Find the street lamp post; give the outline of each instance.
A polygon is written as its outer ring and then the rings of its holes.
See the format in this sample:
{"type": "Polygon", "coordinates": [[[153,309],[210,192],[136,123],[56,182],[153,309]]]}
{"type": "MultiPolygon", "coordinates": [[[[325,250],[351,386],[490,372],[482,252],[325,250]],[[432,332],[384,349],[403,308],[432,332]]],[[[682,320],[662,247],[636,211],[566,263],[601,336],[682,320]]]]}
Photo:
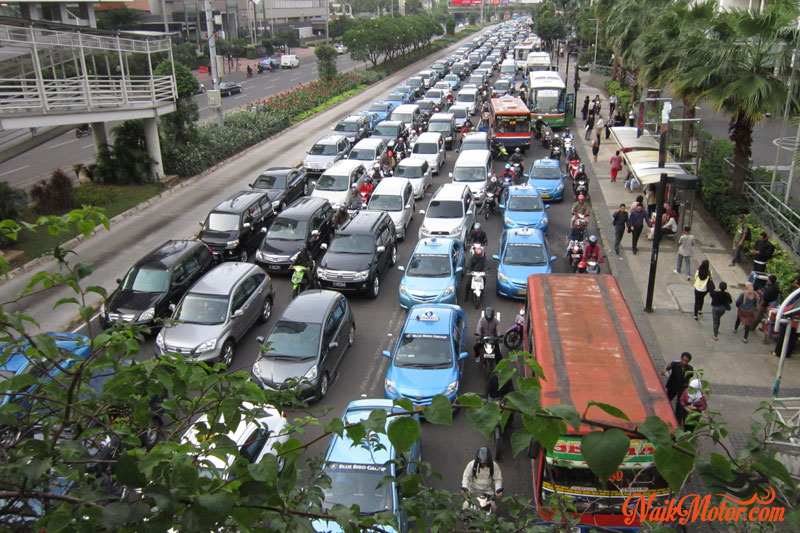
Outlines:
{"type": "Polygon", "coordinates": [[[596,69],[597,57],[598,47],[599,25],[599,18],[595,18],[596,24],[596,33],[595,38],[594,53],[593,66],[592,68],[594,72],[596,69]]]}
{"type": "Polygon", "coordinates": [[[326,6],[325,26],[326,38],[326,44],[328,45],[330,44],[329,31],[330,5],[330,4],[329,0],[326,0],[325,4],[326,6]]]}

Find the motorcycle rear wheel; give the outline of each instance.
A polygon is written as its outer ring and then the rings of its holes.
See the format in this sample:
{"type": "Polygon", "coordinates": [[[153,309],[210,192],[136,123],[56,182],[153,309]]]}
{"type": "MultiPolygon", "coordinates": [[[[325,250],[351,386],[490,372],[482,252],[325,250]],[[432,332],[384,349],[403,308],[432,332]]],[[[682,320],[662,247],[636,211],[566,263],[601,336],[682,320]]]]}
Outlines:
{"type": "Polygon", "coordinates": [[[503,433],[501,428],[498,423],[493,430],[491,438],[491,442],[493,455],[494,460],[499,461],[501,457],[503,446],[503,433]]]}
{"type": "Polygon", "coordinates": [[[505,334],[503,341],[505,346],[510,350],[515,350],[519,348],[522,342],[522,336],[520,331],[516,329],[512,329],[505,334]]]}

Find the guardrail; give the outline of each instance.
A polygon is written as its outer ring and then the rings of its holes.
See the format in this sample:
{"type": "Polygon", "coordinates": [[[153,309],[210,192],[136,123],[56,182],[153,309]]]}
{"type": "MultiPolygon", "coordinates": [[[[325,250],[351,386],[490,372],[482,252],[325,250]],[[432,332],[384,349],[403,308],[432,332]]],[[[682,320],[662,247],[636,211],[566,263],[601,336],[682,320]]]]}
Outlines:
{"type": "Polygon", "coordinates": [[[792,252],[800,255],[800,215],[780,198],[769,190],[770,182],[750,182],[745,182],[744,195],[754,215],[783,241],[792,252]]]}
{"type": "Polygon", "coordinates": [[[800,398],[777,398],[768,408],[776,415],[769,425],[766,433],[771,436],[766,439],[766,445],[776,450],[776,459],[785,465],[793,479],[800,482],[800,398]],[[786,440],[777,440],[771,437],[775,435],[782,435],[786,440]]]}
{"type": "Polygon", "coordinates": [[[177,99],[177,90],[172,76],[139,76],[113,77],[87,76],[53,80],[38,80],[34,78],[0,78],[0,113],[5,114],[25,112],[40,113],[74,111],[95,111],[118,107],[154,107],[160,102],[171,102],[177,99]]]}

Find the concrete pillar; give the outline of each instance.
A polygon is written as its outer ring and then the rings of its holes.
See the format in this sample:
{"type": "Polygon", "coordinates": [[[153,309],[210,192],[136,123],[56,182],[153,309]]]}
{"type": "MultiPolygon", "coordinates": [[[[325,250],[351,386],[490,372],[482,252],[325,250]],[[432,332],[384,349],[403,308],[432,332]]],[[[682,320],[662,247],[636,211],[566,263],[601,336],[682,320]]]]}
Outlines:
{"type": "Polygon", "coordinates": [[[96,21],[95,12],[92,5],[88,3],[79,3],[79,10],[80,16],[82,20],[86,20],[88,27],[93,28],[97,28],[96,21]]]}
{"type": "Polygon", "coordinates": [[[38,4],[21,3],[19,4],[21,11],[21,17],[24,19],[34,21],[42,19],[41,6],[38,4]]]}
{"type": "Polygon", "coordinates": [[[146,144],[148,153],[152,160],[151,167],[151,177],[154,181],[158,182],[164,179],[164,173],[161,155],[157,123],[157,118],[147,118],[143,120],[146,144]]]}
{"type": "Polygon", "coordinates": [[[108,143],[108,139],[107,135],[106,126],[104,122],[92,122],[91,125],[91,129],[95,146],[96,151],[99,151],[100,148],[108,143]]]}
{"type": "Polygon", "coordinates": [[[70,14],[67,8],[67,4],[63,2],[58,2],[53,5],[53,13],[52,13],[55,22],[60,22],[66,24],[74,24],[74,19],[70,14]]]}

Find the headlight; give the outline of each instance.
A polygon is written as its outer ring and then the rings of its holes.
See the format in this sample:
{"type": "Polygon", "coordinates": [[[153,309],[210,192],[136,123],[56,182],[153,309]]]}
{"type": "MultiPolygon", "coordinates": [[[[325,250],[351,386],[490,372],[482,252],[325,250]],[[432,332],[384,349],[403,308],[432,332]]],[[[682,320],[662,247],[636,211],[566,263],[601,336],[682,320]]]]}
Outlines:
{"type": "Polygon", "coordinates": [[[226,242],[226,247],[227,249],[231,249],[236,248],[239,244],[239,240],[237,239],[235,240],[226,242]]]}
{"type": "Polygon", "coordinates": [[[400,283],[399,289],[399,293],[402,294],[407,295],[408,293],[408,291],[405,285],[401,284],[400,283]]]}
{"type": "Polygon", "coordinates": [[[564,185],[562,182],[561,185],[560,183],[556,189],[558,191],[560,191],[564,189],[564,185]]]}
{"type": "Polygon", "coordinates": [[[154,319],[155,309],[156,308],[152,307],[142,312],[139,316],[139,321],[148,321],[154,319]]]}
{"type": "Polygon", "coordinates": [[[356,272],[354,278],[355,281],[362,281],[367,279],[370,273],[370,270],[363,270],[365,271],[356,272]]]}
{"type": "Polygon", "coordinates": [[[507,224],[514,224],[514,221],[509,217],[504,217],[504,222],[507,224]]]}
{"type": "Polygon", "coordinates": [[[507,278],[503,273],[499,272],[498,272],[497,276],[499,281],[504,282],[504,283],[507,282],[507,278]]]}
{"type": "Polygon", "coordinates": [[[281,203],[281,200],[276,200],[272,202],[272,204],[273,210],[277,209],[281,203]]]}
{"type": "Polygon", "coordinates": [[[453,139],[453,137],[451,136],[449,136],[444,139],[447,141],[452,141],[453,139]]]}
{"type": "Polygon", "coordinates": [[[299,255],[300,252],[299,251],[297,252],[291,256],[290,260],[293,264],[295,260],[296,260],[299,255]]]}
{"type": "Polygon", "coordinates": [[[385,390],[391,394],[395,394],[396,392],[395,385],[391,380],[387,379],[385,379],[385,390]]]}
{"type": "Polygon", "coordinates": [[[443,296],[447,296],[454,293],[455,289],[455,286],[451,285],[447,287],[443,293],[443,296]]]}
{"type": "Polygon", "coordinates": [[[444,395],[448,395],[453,394],[458,391],[459,381],[457,380],[455,381],[450,383],[444,393],[444,395]]]}
{"type": "Polygon", "coordinates": [[[265,261],[266,256],[261,250],[257,250],[255,254],[255,256],[256,260],[263,261],[265,261]]]}
{"type": "Polygon", "coordinates": [[[260,366],[257,361],[252,367],[252,371],[253,375],[260,379],[261,379],[262,375],[260,367],[260,366]]]}
{"type": "Polygon", "coordinates": [[[165,349],[164,334],[164,330],[162,329],[159,333],[156,338],[156,344],[157,346],[162,352],[166,351],[165,349]]]}
{"type": "Polygon", "coordinates": [[[303,379],[305,379],[309,381],[312,381],[316,379],[318,374],[317,366],[315,365],[309,369],[303,377],[303,379]]]}
{"type": "Polygon", "coordinates": [[[213,350],[215,348],[217,341],[216,339],[212,339],[204,342],[196,348],[195,352],[201,353],[213,350]]]}
{"type": "Polygon", "coordinates": [[[320,278],[326,278],[328,275],[328,270],[324,268],[318,266],[317,271],[317,277],[320,278]]]}
{"type": "Polygon", "coordinates": [[[548,224],[548,222],[549,222],[547,217],[543,217],[540,223],[540,226],[544,226],[548,224]]]}
{"type": "Polygon", "coordinates": [[[457,227],[451,230],[450,229],[449,235],[453,236],[458,235],[461,233],[461,228],[457,227]]]}

